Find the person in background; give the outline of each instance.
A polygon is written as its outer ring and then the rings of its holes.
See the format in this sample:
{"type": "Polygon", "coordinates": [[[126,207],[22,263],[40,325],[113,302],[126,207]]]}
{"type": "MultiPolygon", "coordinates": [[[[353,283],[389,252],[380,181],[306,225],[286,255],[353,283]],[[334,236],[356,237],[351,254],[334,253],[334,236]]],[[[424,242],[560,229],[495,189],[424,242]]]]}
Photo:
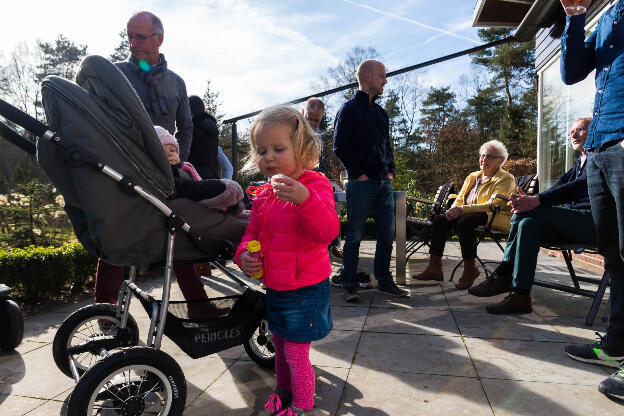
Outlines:
{"type": "MultiPolygon", "coordinates": [[[[490,199],[493,195],[500,194],[507,197],[515,190],[515,178],[502,168],[508,157],[508,152],[504,145],[498,140],[492,140],[483,144],[479,151],[479,164],[480,170],[471,173],[467,176],[457,197],[449,210],[444,213],[434,217],[432,226],[429,263],[423,272],[412,277],[417,280],[431,280],[440,281],[444,279],[441,262],[449,229],[455,228],[458,234],[463,262],[463,272],[455,287],[460,290],[464,290],[470,287],[480,272],[475,260],[477,256],[477,243],[476,228],[485,225],[491,220],[493,214],[490,209],[490,199]]],[[[501,209],[493,219],[492,227],[500,230],[509,231],[510,224],[511,210],[503,201],[499,199],[501,209]]]]}
{"type": "MultiPolygon", "coordinates": [[[[188,101],[185,83],[181,77],[169,69],[164,55],[159,52],[164,39],[164,28],[161,20],[151,12],[141,11],[131,15],[126,27],[130,50],[130,55],[127,61],[115,63],[134,88],[153,124],[164,127],[171,135],[175,134],[180,149],[179,153],[181,162],[185,162],[190,150],[193,126],[188,101]]],[[[102,259],[98,259],[95,289],[95,303],[116,303],[120,286],[124,275],[124,267],[106,264],[102,259]]],[[[179,281],[197,282],[201,277],[191,264],[176,266],[175,271],[179,281]]],[[[204,298],[205,294],[199,291],[190,290],[185,296],[204,298]]]]}
{"type": "Polygon", "coordinates": [[[359,65],[356,72],[359,88],[354,97],[343,104],[336,115],[334,134],[334,152],[347,171],[349,180],[346,189],[347,215],[347,227],[343,252],[343,262],[339,279],[344,291],[344,301],[353,302],[359,300],[357,276],[360,243],[364,234],[368,213],[372,211],[376,228],[376,245],[374,263],[374,275],[378,282],[378,291],[399,297],[408,296],[409,292],[398,287],[394,282],[390,268],[390,262],[393,246],[395,225],[394,218],[394,203],[392,185],[395,167],[392,145],[389,134],[389,118],[384,109],[375,102],[382,94],[386,83],[386,70],[383,63],[373,60],[364,60],[359,65]]]}
{"type": "Polygon", "coordinates": [[[163,54],[159,52],[164,39],[164,28],[161,20],[151,12],[145,11],[136,12],[128,21],[126,30],[131,54],[127,61],[115,63],[134,88],[149,116],[153,125],[160,125],[176,137],[180,147],[180,157],[182,162],[187,161],[191,145],[193,126],[188,102],[185,82],[180,76],[170,70],[163,54]]]}
{"type": "MultiPolygon", "coordinates": [[[[325,110],[323,101],[319,98],[315,97],[311,97],[306,102],[306,107],[301,111],[321,140],[321,154],[319,160],[319,171],[329,177],[327,172],[328,158],[326,150],[327,145],[325,136],[320,130],[319,126],[324,115],[325,110]]],[[[330,253],[336,257],[341,258],[343,257],[343,253],[340,247],[340,242],[338,236],[330,243],[328,248],[330,253]]]]}
{"type": "Polygon", "coordinates": [[[199,96],[191,95],[189,101],[193,124],[193,134],[192,143],[189,156],[189,160],[195,167],[200,175],[205,179],[218,179],[220,176],[218,172],[218,147],[219,132],[216,118],[212,115],[206,112],[203,100],[199,96]]]}
{"type": "Polygon", "coordinates": [[[574,15],[575,5],[589,7],[591,0],[560,0],[566,14],[566,24],[561,41],[561,78],[567,86],[581,81],[594,71],[596,91],[593,117],[584,147],[587,153],[587,176],[588,190],[599,250],[604,257],[605,269],[610,275],[610,316],[606,334],[592,344],[565,346],[565,352],[571,359],[619,368],[616,372],[599,384],[598,389],[601,393],[624,400],[624,367],[620,364],[624,359],[624,214],[624,122],[624,113],[622,105],[624,101],[624,44],[622,15],[624,11],[624,1],[613,2],[600,18],[593,32],[585,39],[586,13],[574,15]]]}

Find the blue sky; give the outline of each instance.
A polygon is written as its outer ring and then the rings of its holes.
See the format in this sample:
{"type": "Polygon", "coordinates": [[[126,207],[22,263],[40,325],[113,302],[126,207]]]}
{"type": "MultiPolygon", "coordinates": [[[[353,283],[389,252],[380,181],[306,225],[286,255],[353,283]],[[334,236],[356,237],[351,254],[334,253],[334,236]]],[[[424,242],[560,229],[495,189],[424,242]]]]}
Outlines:
{"type": "MultiPolygon", "coordinates": [[[[160,16],[165,26],[165,38],[162,50],[170,67],[185,79],[189,93],[202,95],[208,78],[221,95],[222,111],[228,116],[234,116],[312,93],[311,84],[330,67],[338,64],[354,46],[376,47],[389,71],[411,65],[480,44],[476,28],[471,28],[474,0],[307,0],[211,0],[143,1],[110,0],[94,3],[72,0],[55,2],[34,0],[3,4],[3,23],[0,27],[0,53],[5,59],[20,41],[33,46],[36,39],[51,41],[60,33],[77,43],[89,45],[89,53],[108,56],[119,42],[118,36],[132,12],[142,9],[149,10],[160,16]]],[[[462,58],[431,67],[423,77],[427,85],[456,84],[461,74],[471,74],[469,58],[462,58]]]]}

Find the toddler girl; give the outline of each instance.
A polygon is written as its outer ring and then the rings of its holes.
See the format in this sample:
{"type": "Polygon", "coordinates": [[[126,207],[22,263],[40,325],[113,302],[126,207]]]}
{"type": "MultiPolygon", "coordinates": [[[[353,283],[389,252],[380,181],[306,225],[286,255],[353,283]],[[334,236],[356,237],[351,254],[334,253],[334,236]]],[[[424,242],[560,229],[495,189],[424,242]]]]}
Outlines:
{"type": "Polygon", "coordinates": [[[275,347],[276,391],[269,398],[260,414],[286,416],[313,415],[315,376],[309,358],[310,342],[326,337],[332,327],[329,302],[330,286],[328,278],[332,271],[326,246],[338,235],[338,219],[335,209],[333,190],[329,180],[322,174],[311,170],[318,161],[320,146],[317,136],[307,121],[295,110],[282,105],[264,110],[252,125],[250,131],[251,153],[244,170],[258,169],[265,176],[274,177],[270,186],[263,188],[254,198],[250,221],[236,253],[236,262],[246,274],[252,275],[263,269],[262,279],[266,286],[267,316],[275,347]],[[262,259],[253,258],[247,250],[247,243],[252,240],[260,240],[262,259]]]}

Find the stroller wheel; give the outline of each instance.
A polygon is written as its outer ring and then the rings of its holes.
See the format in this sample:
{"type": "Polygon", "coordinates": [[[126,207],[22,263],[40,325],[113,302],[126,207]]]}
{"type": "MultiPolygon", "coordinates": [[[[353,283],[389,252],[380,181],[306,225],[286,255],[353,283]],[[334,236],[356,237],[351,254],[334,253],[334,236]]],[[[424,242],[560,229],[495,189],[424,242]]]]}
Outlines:
{"type": "Polygon", "coordinates": [[[268,321],[265,316],[261,321],[259,325],[247,342],[244,343],[244,347],[249,357],[261,367],[264,368],[274,368],[275,351],[270,330],[268,328],[268,321]]]}
{"type": "Polygon", "coordinates": [[[73,356],[79,373],[82,374],[102,358],[102,352],[109,352],[114,349],[124,346],[133,346],[138,344],[139,334],[138,326],[132,315],[128,316],[126,331],[120,331],[119,325],[120,321],[116,317],[116,306],[111,304],[94,304],[79,309],[66,318],[57,331],[53,343],[53,357],[58,368],[67,376],[72,377],[69,361],[69,354],[73,356]],[[70,349],[78,350],[70,353],[70,349]]]}
{"type": "Polygon", "coordinates": [[[118,350],[96,364],[83,375],[70,396],[67,408],[67,416],[117,415],[138,416],[143,414],[176,416],[183,414],[186,398],[186,384],[183,372],[174,359],[162,351],[147,347],[130,347],[118,350]]]}
{"type": "Polygon", "coordinates": [[[7,352],[12,351],[20,344],[23,338],[24,323],[23,320],[23,314],[18,304],[12,300],[8,299],[0,300],[0,350],[7,352]]]}

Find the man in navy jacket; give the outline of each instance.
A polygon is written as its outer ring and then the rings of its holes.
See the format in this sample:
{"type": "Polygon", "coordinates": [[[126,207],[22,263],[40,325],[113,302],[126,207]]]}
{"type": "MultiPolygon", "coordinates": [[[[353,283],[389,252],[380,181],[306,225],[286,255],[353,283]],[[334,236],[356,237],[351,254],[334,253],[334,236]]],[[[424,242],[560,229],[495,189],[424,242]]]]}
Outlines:
{"type": "Polygon", "coordinates": [[[557,183],[547,190],[534,196],[524,195],[519,188],[519,194],[513,194],[509,203],[512,207],[511,227],[502,261],[491,277],[480,284],[469,289],[470,294],[481,297],[488,297],[511,291],[509,295],[500,303],[487,306],[486,310],[490,313],[499,314],[528,313],[532,311],[530,292],[534,279],[540,243],[582,243],[595,244],[596,237],[587,188],[586,155],[583,147],[585,143],[591,118],[580,118],[573,123],[570,132],[570,138],[573,149],[581,151],[581,157],[575,161],[575,165],[559,179],[557,183]]]}
{"type": "Polygon", "coordinates": [[[334,135],[334,152],[347,171],[349,180],[346,187],[347,210],[347,228],[343,250],[343,263],[340,276],[340,282],[345,292],[344,297],[345,301],[352,302],[359,299],[356,289],[360,242],[364,233],[368,214],[371,210],[375,221],[377,240],[374,263],[374,274],[378,282],[380,291],[396,296],[407,296],[408,292],[397,287],[393,280],[390,270],[390,261],[394,236],[394,203],[392,189],[392,181],[395,169],[393,151],[390,141],[388,116],[382,107],[375,102],[382,93],[386,82],[386,71],[383,63],[373,60],[364,60],[358,67],[356,74],[359,86],[355,96],[342,105],[336,116],[334,135]]]}

